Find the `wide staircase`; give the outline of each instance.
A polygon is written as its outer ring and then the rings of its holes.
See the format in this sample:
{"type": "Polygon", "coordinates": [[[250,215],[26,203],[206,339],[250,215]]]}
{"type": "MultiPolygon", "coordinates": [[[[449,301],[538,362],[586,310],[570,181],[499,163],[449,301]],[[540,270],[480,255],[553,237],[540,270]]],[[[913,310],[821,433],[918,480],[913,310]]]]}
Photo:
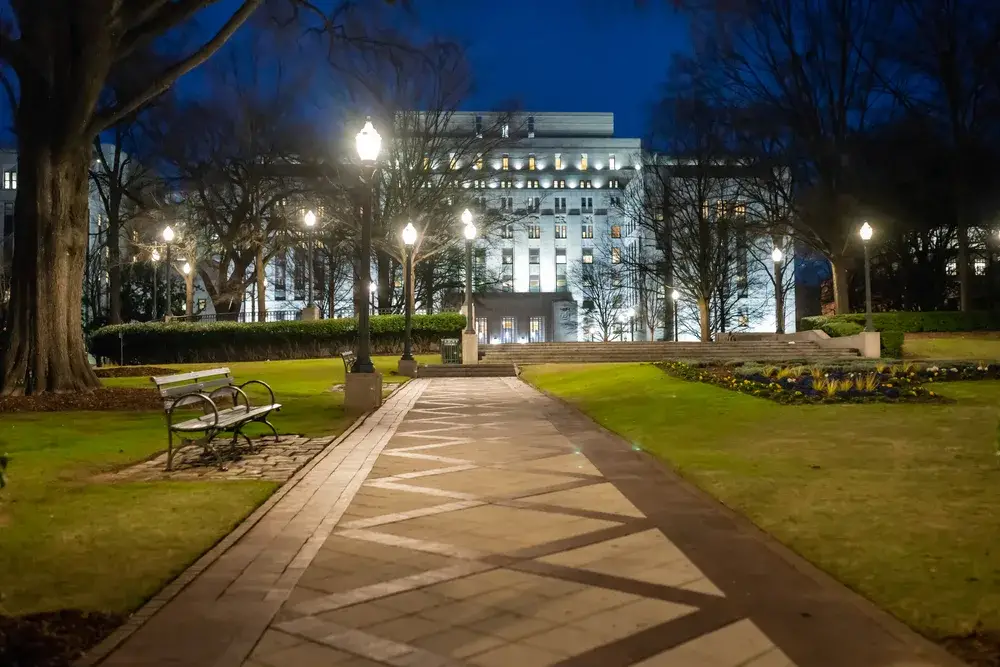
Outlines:
{"type": "Polygon", "coordinates": [[[517,370],[514,364],[510,362],[499,363],[484,361],[477,365],[445,364],[420,366],[417,371],[417,378],[434,378],[457,377],[461,378],[482,377],[517,377],[517,370]]]}
{"type": "Polygon", "coordinates": [[[748,341],[708,343],[688,342],[577,342],[485,345],[480,347],[482,364],[518,364],[609,362],[646,362],[670,360],[691,361],[758,361],[767,362],[790,361],[819,362],[856,358],[861,355],[854,349],[824,349],[814,342],[800,342],[748,341]]]}

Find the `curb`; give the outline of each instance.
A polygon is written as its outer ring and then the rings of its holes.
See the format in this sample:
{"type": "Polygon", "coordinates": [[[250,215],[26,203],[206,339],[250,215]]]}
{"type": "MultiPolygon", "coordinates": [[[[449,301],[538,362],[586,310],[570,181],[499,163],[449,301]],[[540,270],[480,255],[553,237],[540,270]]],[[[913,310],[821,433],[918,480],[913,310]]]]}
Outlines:
{"type": "Polygon", "coordinates": [[[173,580],[168,583],[147,602],[129,616],[126,621],[103,640],[72,663],[73,667],[94,667],[99,664],[121,645],[163,607],[172,600],[189,584],[216,561],[259,522],[273,506],[277,503],[331,451],[361,426],[373,412],[367,412],[356,419],[353,423],[286,481],[232,531],[224,537],[173,580]]]}

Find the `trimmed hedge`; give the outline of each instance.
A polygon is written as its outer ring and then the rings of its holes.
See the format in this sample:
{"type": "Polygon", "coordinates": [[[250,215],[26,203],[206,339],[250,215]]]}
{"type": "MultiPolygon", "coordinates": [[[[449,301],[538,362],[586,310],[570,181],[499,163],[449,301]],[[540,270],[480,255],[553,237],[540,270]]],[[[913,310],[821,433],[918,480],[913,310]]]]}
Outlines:
{"type": "MultiPolygon", "coordinates": [[[[143,364],[196,363],[295,359],[334,356],[347,349],[356,349],[357,318],[342,318],[325,320],[252,323],[227,322],[205,323],[137,323],[107,326],[94,331],[90,337],[90,350],[93,355],[118,362],[124,347],[124,364],[143,364]]],[[[465,317],[458,313],[442,313],[430,315],[414,315],[412,319],[413,352],[422,353],[437,351],[441,338],[458,338],[465,326],[465,317]]],[[[401,314],[370,317],[372,353],[377,354],[397,354],[402,352],[405,320],[401,314]]]]}
{"type": "MultiPolygon", "coordinates": [[[[1000,329],[1000,311],[975,311],[966,313],[953,311],[935,311],[919,312],[899,311],[873,313],[873,324],[877,331],[889,331],[906,333],[929,332],[950,332],[996,330],[1000,329]]],[[[822,329],[830,323],[838,322],[865,325],[865,313],[852,313],[843,315],[805,317],[800,320],[799,330],[822,329]]]]}
{"type": "MultiPolygon", "coordinates": [[[[1000,312],[988,311],[975,311],[966,313],[954,311],[939,311],[917,312],[900,311],[873,313],[873,324],[876,330],[880,332],[882,356],[889,358],[902,358],[905,333],[979,331],[1000,329],[1000,312]]],[[[804,317],[800,321],[799,330],[821,329],[831,337],[839,337],[853,335],[862,331],[865,320],[865,313],[853,313],[844,315],[804,317]]]]}

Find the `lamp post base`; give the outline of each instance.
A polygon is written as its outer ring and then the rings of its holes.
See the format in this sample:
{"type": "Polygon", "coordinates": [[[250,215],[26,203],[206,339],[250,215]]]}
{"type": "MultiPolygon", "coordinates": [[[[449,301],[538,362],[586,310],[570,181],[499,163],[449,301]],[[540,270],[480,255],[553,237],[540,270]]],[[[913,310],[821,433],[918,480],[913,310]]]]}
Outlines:
{"type": "Polygon", "coordinates": [[[398,363],[397,372],[400,375],[408,377],[416,377],[418,365],[418,362],[414,359],[400,359],[398,363]]]}
{"type": "Polygon", "coordinates": [[[345,393],[344,406],[347,411],[354,412],[367,412],[379,408],[382,403],[382,374],[376,371],[371,373],[347,373],[345,381],[345,393]]]}
{"type": "Polygon", "coordinates": [[[463,332],[462,337],[462,365],[475,365],[479,363],[478,350],[478,335],[474,332],[463,332]]]}
{"type": "Polygon", "coordinates": [[[303,321],[311,321],[320,319],[320,312],[318,307],[314,305],[304,307],[300,312],[300,319],[303,321]]]}

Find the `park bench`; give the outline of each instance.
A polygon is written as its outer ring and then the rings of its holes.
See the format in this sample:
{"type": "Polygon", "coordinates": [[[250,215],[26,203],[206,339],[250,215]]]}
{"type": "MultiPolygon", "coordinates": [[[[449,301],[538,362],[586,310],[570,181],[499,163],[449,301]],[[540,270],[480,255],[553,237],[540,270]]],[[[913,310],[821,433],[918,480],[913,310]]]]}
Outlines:
{"type": "Polygon", "coordinates": [[[356,355],[354,351],[346,351],[341,353],[341,355],[345,368],[345,376],[352,372],[353,366],[356,360],[356,355]]]}
{"type": "Polygon", "coordinates": [[[242,429],[250,423],[262,423],[270,428],[277,442],[278,436],[276,429],[268,420],[269,413],[281,409],[281,404],[276,403],[272,389],[263,381],[251,380],[237,385],[228,368],[213,369],[151,378],[164,402],[168,434],[167,470],[172,470],[173,446],[174,433],[181,436],[182,440],[202,445],[206,453],[213,455],[221,468],[223,464],[221,454],[211,442],[219,433],[232,432],[231,448],[235,448],[240,437],[244,438],[251,448],[252,442],[242,429]],[[243,388],[249,385],[259,385],[265,388],[271,399],[263,405],[253,405],[243,388]],[[175,422],[177,410],[182,408],[201,409],[204,414],[175,422]],[[198,433],[203,435],[199,438],[188,437],[198,433]]]}

